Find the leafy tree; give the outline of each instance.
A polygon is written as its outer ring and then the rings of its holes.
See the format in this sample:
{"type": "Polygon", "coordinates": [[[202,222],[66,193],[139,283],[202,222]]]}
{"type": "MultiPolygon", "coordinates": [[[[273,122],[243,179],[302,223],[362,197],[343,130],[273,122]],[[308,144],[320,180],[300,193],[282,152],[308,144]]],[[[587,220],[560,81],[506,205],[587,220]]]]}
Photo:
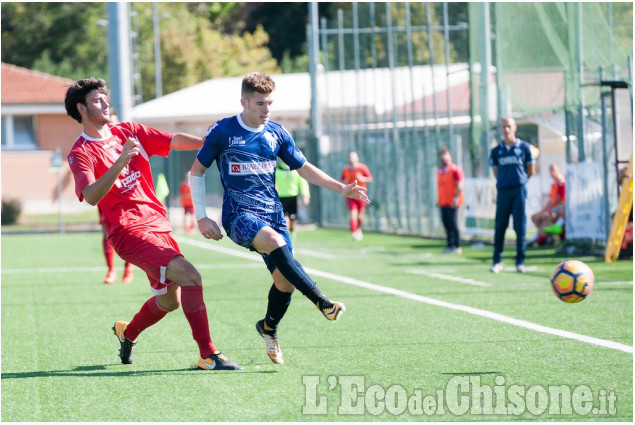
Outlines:
{"type": "MultiPolygon", "coordinates": [[[[3,61],[55,75],[76,79],[93,75],[108,78],[107,12],[105,3],[9,3],[3,2],[1,6],[2,16],[2,39],[1,48],[3,61]]],[[[219,23],[230,18],[241,10],[232,3],[158,3],[159,11],[164,17],[160,23],[163,94],[169,93],[211,78],[239,75],[254,70],[271,73],[281,72],[276,62],[268,48],[269,36],[262,27],[256,27],[251,31],[224,33],[213,27],[213,22],[219,23]]],[[[152,3],[130,3],[135,15],[138,34],[135,50],[137,67],[134,71],[139,73],[143,100],[155,98],[154,41],[152,3]]]]}
{"type": "Polygon", "coordinates": [[[107,67],[107,28],[98,24],[99,19],[106,19],[106,3],[54,3],[2,2],[1,7],[1,23],[2,27],[1,44],[2,60],[8,63],[74,79],[86,77],[88,75],[106,75],[107,67]]]}
{"type": "MultiPolygon", "coordinates": [[[[161,54],[163,93],[166,94],[212,78],[236,76],[255,70],[270,73],[279,73],[280,70],[267,47],[269,36],[260,26],[253,31],[240,34],[225,34],[213,28],[210,19],[214,16],[207,4],[177,3],[158,3],[159,14],[167,17],[160,21],[161,54]]],[[[143,99],[148,100],[155,97],[154,42],[146,42],[139,47],[143,99]]],[[[137,6],[141,24],[140,39],[153,40],[152,15],[152,4],[141,3],[137,6]]],[[[225,17],[233,9],[227,8],[222,11],[225,17]]]]}

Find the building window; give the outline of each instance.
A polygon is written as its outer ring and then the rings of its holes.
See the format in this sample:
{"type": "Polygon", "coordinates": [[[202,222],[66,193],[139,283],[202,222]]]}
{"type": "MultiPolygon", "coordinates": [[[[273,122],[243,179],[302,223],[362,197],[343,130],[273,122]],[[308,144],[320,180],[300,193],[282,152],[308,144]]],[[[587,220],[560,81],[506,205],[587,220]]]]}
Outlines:
{"type": "Polygon", "coordinates": [[[30,150],[37,149],[37,143],[35,135],[34,116],[20,116],[2,115],[2,125],[1,144],[3,149],[12,150],[30,150]]]}

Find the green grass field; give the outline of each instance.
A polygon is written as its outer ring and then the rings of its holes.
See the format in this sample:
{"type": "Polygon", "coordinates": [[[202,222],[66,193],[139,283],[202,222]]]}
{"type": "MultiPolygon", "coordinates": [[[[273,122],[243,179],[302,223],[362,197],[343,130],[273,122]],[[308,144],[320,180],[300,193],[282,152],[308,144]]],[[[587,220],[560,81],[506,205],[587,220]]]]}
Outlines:
{"type": "Polygon", "coordinates": [[[346,303],[348,310],[338,323],[329,322],[298,292],[278,332],[286,364],[272,364],[253,325],[264,315],[271,279],[261,259],[225,239],[216,243],[192,236],[178,235],[183,253],[202,273],[213,341],[228,357],[245,366],[241,372],[212,372],[195,370],[198,351],[182,311],[175,311],[140,335],[132,365],[119,364],[118,344],[110,328],[117,319],[129,321],[151,294],[144,274],[137,268],[132,285],[101,283],[105,270],[99,233],[31,235],[2,235],[2,398],[2,421],[427,421],[633,421],[633,263],[626,261],[606,265],[600,258],[579,258],[591,265],[596,277],[595,290],[583,303],[567,305],[556,298],[549,287],[550,272],[563,259],[551,249],[529,249],[527,258],[528,274],[514,272],[513,246],[506,246],[505,270],[497,275],[488,272],[492,246],[476,249],[464,245],[464,255],[442,255],[442,241],[368,233],[363,241],[355,244],[347,231],[322,230],[299,232],[296,243],[297,257],[329,297],[346,303]]]}

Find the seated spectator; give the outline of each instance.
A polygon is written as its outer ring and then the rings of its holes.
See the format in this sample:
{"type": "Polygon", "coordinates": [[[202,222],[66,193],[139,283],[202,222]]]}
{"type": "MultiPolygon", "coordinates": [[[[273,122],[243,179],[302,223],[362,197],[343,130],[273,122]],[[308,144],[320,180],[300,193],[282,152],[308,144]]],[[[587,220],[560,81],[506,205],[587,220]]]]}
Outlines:
{"type": "Polygon", "coordinates": [[[557,164],[550,164],[550,173],[553,179],[549,201],[540,211],[534,214],[531,218],[537,229],[537,233],[532,238],[527,241],[528,246],[536,242],[542,245],[546,243],[548,244],[552,242],[550,239],[552,234],[556,234],[560,235],[561,239],[564,239],[564,221],[566,192],[565,189],[565,178],[557,164]]]}

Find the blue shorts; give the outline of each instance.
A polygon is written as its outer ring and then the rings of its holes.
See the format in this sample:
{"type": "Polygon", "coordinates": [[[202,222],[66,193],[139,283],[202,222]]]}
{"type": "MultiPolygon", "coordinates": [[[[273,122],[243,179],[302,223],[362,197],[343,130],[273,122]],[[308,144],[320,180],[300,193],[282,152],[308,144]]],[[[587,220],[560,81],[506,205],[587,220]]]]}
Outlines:
{"type": "MultiPolygon", "coordinates": [[[[248,249],[252,251],[256,251],[251,244],[257,233],[264,227],[269,226],[282,236],[292,253],[293,249],[284,217],[282,213],[278,214],[274,214],[268,217],[259,216],[247,213],[243,213],[230,219],[229,223],[223,224],[227,234],[232,241],[238,245],[248,249]]],[[[276,268],[270,259],[269,255],[260,253],[271,274],[276,268]]]]}

